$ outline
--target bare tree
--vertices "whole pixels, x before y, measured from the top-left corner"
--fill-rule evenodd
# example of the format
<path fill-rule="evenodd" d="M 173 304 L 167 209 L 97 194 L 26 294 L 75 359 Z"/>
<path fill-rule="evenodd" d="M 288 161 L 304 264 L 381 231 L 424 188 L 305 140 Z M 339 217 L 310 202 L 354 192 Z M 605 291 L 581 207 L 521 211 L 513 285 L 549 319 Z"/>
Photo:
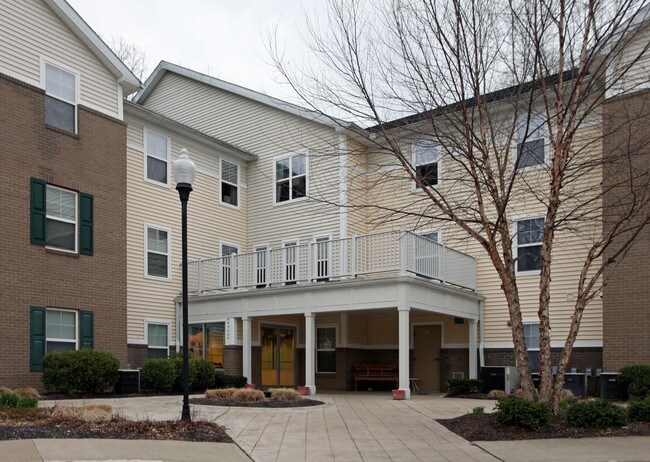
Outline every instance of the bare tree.
<path fill-rule="evenodd" d="M 370 128 L 354 131 L 364 147 L 358 161 L 369 173 L 360 189 L 358 207 L 364 207 L 371 220 L 396 220 L 410 217 L 422 222 L 441 220 L 452 223 L 480 247 L 498 275 L 507 305 L 521 387 L 526 398 L 550 402 L 557 409 L 569 360 L 586 306 L 603 292 L 607 270 L 621 260 L 648 224 L 649 193 L 648 140 L 637 140 L 603 156 L 602 147 L 605 138 L 648 121 L 647 106 L 608 125 L 606 132 L 600 130 L 605 98 L 623 84 L 647 86 L 648 74 L 632 83 L 629 73 L 649 53 L 647 39 L 638 46 L 629 46 L 650 17 L 646 1 L 562 0 L 387 0 L 379 3 L 360 0 L 331 0 L 327 22 L 311 19 L 307 38 L 313 54 L 300 65 L 285 63 L 274 36 L 269 43 L 276 67 L 306 105 L 323 114 L 334 114 Z M 576 234 L 583 246 L 574 305 L 556 376 L 551 369 L 551 284 L 557 233 Z M 524 332 L 518 267 L 533 257 L 539 270 L 540 391 L 533 386 Z M 410 203 L 397 206 L 368 201 L 369 190 L 390 184 L 403 186 L 405 176 L 422 191 Z M 441 186 L 432 183 L 429 172 L 419 169 L 411 150 L 414 144 L 436 146 L 444 169 Z M 525 208 L 541 210 L 543 218 L 534 229 L 512 229 L 512 219 L 522 208 L 522 197 Z M 512 251 L 518 239 L 526 235 L 542 242 L 533 254 L 522 256 Z M 399 171 L 387 169 L 387 164 L 400 165 Z"/>
<path fill-rule="evenodd" d="M 144 81 L 150 72 L 150 68 L 146 51 L 141 48 L 137 45 L 129 42 L 121 36 L 113 36 L 107 43 L 115 54 L 133 73 L 140 81 Z"/>

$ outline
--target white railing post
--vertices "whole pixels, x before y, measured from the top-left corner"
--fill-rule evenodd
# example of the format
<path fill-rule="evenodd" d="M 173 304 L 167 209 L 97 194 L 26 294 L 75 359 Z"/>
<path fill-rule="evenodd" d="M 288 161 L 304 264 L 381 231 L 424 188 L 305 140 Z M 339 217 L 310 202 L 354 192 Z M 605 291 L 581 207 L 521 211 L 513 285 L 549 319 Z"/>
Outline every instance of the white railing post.
<path fill-rule="evenodd" d="M 441 248 L 440 265 L 440 273 L 439 275 L 440 279 L 443 283 L 446 282 L 446 263 L 447 255 L 446 246 L 442 244 Z"/>
<path fill-rule="evenodd" d="M 308 263 L 308 273 L 310 276 L 310 280 L 314 281 L 317 276 L 317 243 L 313 242 L 309 244 L 310 247 Z"/>
<path fill-rule="evenodd" d="M 198 261 L 198 273 L 197 277 L 198 285 L 198 291 L 199 293 L 203 293 L 204 289 L 204 265 L 203 260 L 201 257 Z"/>
<path fill-rule="evenodd" d="M 399 266 L 400 274 L 405 275 L 407 270 L 407 241 L 406 243 L 407 234 L 402 226 L 400 226 L 399 239 L 398 243 L 399 249 Z"/>
<path fill-rule="evenodd" d="M 269 285 L 270 285 L 271 280 L 270 273 L 272 267 L 271 262 L 271 250 L 270 246 L 266 248 L 265 263 L 264 280 L 264 284 Z"/>
<path fill-rule="evenodd" d="M 357 245 L 357 235 L 353 234 L 351 238 L 351 245 L 350 266 L 351 264 L 350 273 L 351 277 L 354 278 L 356 277 L 357 269 L 357 254 L 358 250 Z"/>

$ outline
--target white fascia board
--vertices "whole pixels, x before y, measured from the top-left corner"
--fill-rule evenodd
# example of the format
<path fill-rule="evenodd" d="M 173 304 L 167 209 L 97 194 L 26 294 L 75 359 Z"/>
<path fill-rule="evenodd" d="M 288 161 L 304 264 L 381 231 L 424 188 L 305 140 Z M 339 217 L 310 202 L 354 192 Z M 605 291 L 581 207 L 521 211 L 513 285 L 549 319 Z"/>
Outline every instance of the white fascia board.
<path fill-rule="evenodd" d="M 64 0 L 42 0 L 73 32 L 97 57 L 115 76 L 118 82 L 124 90 L 125 95 L 130 94 L 142 88 L 142 84 L 139 80 L 131 71 L 113 52 L 73 8 Z"/>

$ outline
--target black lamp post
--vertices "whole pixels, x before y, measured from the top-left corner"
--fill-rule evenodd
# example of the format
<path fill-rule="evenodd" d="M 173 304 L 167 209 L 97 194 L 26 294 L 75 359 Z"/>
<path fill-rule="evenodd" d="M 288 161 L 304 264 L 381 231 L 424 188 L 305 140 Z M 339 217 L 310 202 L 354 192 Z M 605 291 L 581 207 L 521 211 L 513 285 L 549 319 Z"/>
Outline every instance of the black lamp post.
<path fill-rule="evenodd" d="M 182 293 L 183 315 L 182 333 L 183 351 L 183 403 L 181 420 L 190 420 L 189 395 L 189 362 L 188 339 L 188 272 L 187 249 L 187 204 L 196 173 L 196 167 L 193 161 L 189 157 L 189 152 L 185 149 L 181 149 L 178 159 L 172 163 L 172 170 L 173 176 L 176 182 L 176 188 L 179 193 L 182 209 Z"/>

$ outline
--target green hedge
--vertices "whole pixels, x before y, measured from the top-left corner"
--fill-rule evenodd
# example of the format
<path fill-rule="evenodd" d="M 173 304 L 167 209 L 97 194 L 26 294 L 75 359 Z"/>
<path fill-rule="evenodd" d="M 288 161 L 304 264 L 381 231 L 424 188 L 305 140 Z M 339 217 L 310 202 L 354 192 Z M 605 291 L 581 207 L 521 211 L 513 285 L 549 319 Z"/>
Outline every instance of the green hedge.
<path fill-rule="evenodd" d="M 632 419 L 646 422 L 650 422 L 650 396 L 648 396 L 642 400 L 634 400 L 630 401 L 628 410 L 629 416 Z"/>
<path fill-rule="evenodd" d="M 109 352 L 97 350 L 83 349 L 81 350 L 49 353 L 44 356 L 42 364 L 43 374 L 42 378 L 45 388 L 50 391 L 69 394 L 78 393 L 98 393 L 112 389 L 118 378 L 118 369 L 120 364 L 118 358 Z"/>
<path fill-rule="evenodd" d="M 572 426 L 582 428 L 604 429 L 615 427 L 620 427 L 626 424 L 628 419 L 627 414 L 625 410 L 604 399 L 577 402 L 568 409 L 566 413 L 566 420 Z"/>
<path fill-rule="evenodd" d="M 633 365 L 622 368 L 619 372 L 618 377 L 619 382 L 626 387 L 628 394 L 631 399 L 637 399 L 641 400 L 650 395 L 650 365 L 641 364 L 639 365 Z"/>
<path fill-rule="evenodd" d="M 503 397 L 498 400 L 494 414 L 498 422 L 509 425 L 515 425 L 528 430 L 535 430 L 551 420 L 552 415 L 550 406 L 546 403 L 540 402 L 534 402 L 515 397 Z"/>
<path fill-rule="evenodd" d="M 35 408 L 38 403 L 38 399 L 33 397 L 20 397 L 13 393 L 0 393 L 0 407 L 7 407 L 30 408 Z"/>
<path fill-rule="evenodd" d="M 159 392 L 182 392 L 182 383 L 183 377 L 182 364 L 183 362 L 181 357 L 167 359 L 155 359 L 147 361 L 144 365 L 141 371 L 141 383 L 144 390 Z M 203 391 L 214 387 L 215 379 L 215 371 L 214 366 L 210 361 L 202 359 L 189 359 L 189 387 L 191 391 Z"/>
<path fill-rule="evenodd" d="M 483 389 L 483 381 L 475 379 L 448 379 L 448 389 L 451 394 L 456 395 L 465 394 L 480 393 Z"/>

